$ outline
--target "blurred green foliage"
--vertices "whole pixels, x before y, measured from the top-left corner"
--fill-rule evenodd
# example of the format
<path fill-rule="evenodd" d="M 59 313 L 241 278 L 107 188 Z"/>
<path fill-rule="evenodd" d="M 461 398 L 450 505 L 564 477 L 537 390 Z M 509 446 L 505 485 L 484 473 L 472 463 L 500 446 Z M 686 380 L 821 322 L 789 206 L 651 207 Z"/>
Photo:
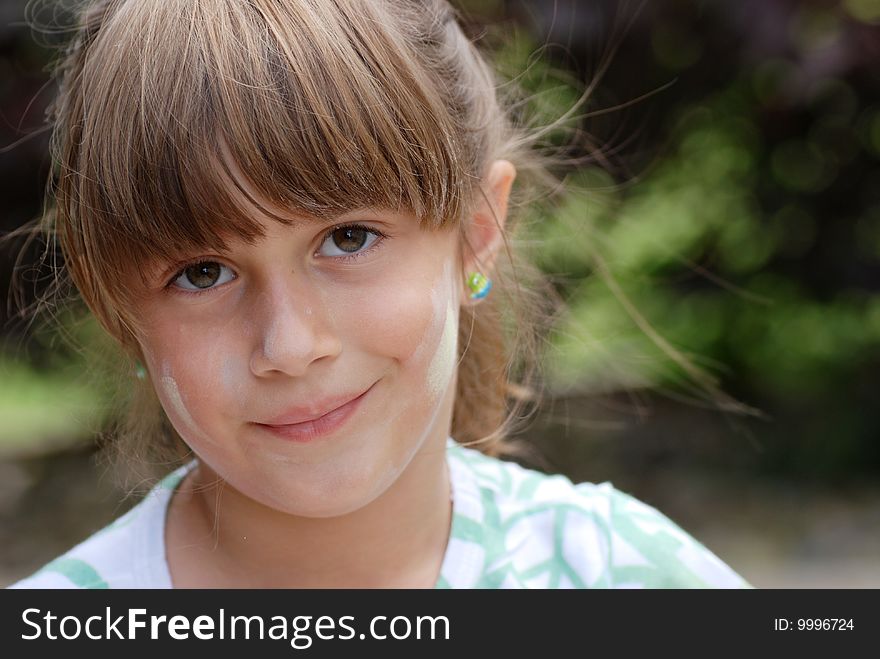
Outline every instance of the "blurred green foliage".
<path fill-rule="evenodd" d="M 877 417 L 864 408 L 875 396 L 852 385 L 877 381 L 871 365 L 880 362 L 880 296 L 869 280 L 847 283 L 844 275 L 880 264 L 880 196 L 872 193 L 867 175 L 873 167 L 875 184 L 880 184 L 877 141 L 878 111 L 850 81 L 829 75 L 810 81 L 801 98 L 786 97 L 801 74 L 795 61 L 780 58 L 741 68 L 725 85 L 673 109 L 662 153 L 631 180 L 596 166 L 569 174 L 569 197 L 561 204 L 541 207 L 525 240 L 543 271 L 553 275 L 571 310 L 553 337 L 549 368 L 553 389 L 570 394 L 588 395 L 636 389 L 693 391 L 687 372 L 665 346 L 681 353 L 693 364 L 720 378 L 723 387 L 769 415 L 770 423 L 754 426 L 765 450 L 753 459 L 766 468 L 829 476 L 880 467 Z M 527 75 L 516 78 L 531 96 L 534 116 L 550 122 L 571 107 L 579 92 L 564 89 L 564 78 L 524 55 L 535 48 L 518 43 L 501 56 L 515 71 L 517 62 L 530 61 Z M 702 50 L 696 35 L 681 36 L 663 22 L 654 30 L 652 45 L 659 64 L 671 69 L 687 68 L 699 60 Z M 840 19 L 819 8 L 808 10 L 791 23 L 792 37 L 800 49 L 818 48 L 839 36 Z M 846 252 L 847 225 L 856 232 L 856 254 Z M 828 260 L 834 265 L 825 276 L 811 268 Z M 792 125 L 774 129 L 776 115 L 783 115 Z M 563 142 L 569 122 L 554 137 Z"/>
<path fill-rule="evenodd" d="M 22 346 L 15 350 L 9 340 L 0 352 L 0 457 L 36 455 L 94 441 L 113 419 L 114 410 L 125 398 L 120 399 L 120 352 L 93 317 L 76 310 L 76 306 L 66 309 L 44 308 L 32 330 L 26 356 Z"/>
<path fill-rule="evenodd" d="M 67 447 L 75 443 L 92 439 L 101 429 L 105 404 L 101 395 L 82 379 L 82 373 L 74 366 L 47 372 L 38 370 L 28 363 L 5 355 L 0 360 L 0 423 L 0 458 L 36 454 Z"/>
<path fill-rule="evenodd" d="M 767 218 L 756 200 L 758 142 L 754 125 L 735 108 L 744 108 L 739 91 L 733 89 L 684 114 L 676 130 L 676 148 L 643 180 L 629 190 L 616 188 L 603 172 L 582 172 L 577 185 L 582 190 L 557 211 L 558 216 L 539 223 L 535 238 L 544 246 L 535 253 L 545 270 L 581 277 L 569 294 L 573 317 L 560 334 L 554 372 L 561 383 L 580 387 L 600 376 L 604 391 L 638 383 L 647 386 L 667 384 L 676 378 L 669 359 L 635 325 L 601 278 L 588 277 L 591 251 L 599 251 L 638 308 L 674 344 L 718 363 L 723 353 L 740 355 L 757 385 L 789 395 L 819 390 L 828 369 L 845 368 L 871 347 L 880 346 L 880 327 L 873 316 L 880 298 L 859 292 L 820 304 L 798 286 L 798 282 L 763 270 L 769 260 L 780 254 L 791 255 L 793 239 L 797 252 L 808 248 L 815 237 L 814 221 L 805 209 L 789 205 Z M 716 272 L 740 288 L 734 292 L 722 286 L 687 292 L 678 289 L 676 276 L 710 254 Z M 790 162 L 801 182 L 814 165 L 800 152 Z M 622 368 L 617 383 L 610 369 Z M 771 167 L 778 168 L 774 149 Z"/>

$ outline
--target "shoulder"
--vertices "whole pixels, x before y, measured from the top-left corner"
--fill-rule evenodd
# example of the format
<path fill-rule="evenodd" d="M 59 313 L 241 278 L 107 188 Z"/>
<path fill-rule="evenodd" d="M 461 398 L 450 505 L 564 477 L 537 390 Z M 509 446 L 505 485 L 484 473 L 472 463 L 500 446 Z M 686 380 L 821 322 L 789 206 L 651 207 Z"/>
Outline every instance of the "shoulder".
<path fill-rule="evenodd" d="M 481 534 L 494 534 L 496 545 L 503 545 L 509 568 L 521 578 L 539 577 L 526 587 L 700 588 L 746 588 L 751 587 L 728 566 L 675 523 L 657 510 L 615 487 L 609 482 L 576 484 L 564 476 L 546 474 L 460 446 L 449 449 L 450 467 L 457 475 L 458 486 L 469 481 L 473 491 L 470 514 L 481 517 Z"/>
<path fill-rule="evenodd" d="M 89 589 L 163 587 L 167 570 L 164 555 L 164 523 L 166 507 L 173 491 L 185 473 L 185 467 L 170 474 L 148 492 L 144 499 L 126 513 L 62 555 L 44 566 L 32 575 L 10 586 L 14 589 Z"/>

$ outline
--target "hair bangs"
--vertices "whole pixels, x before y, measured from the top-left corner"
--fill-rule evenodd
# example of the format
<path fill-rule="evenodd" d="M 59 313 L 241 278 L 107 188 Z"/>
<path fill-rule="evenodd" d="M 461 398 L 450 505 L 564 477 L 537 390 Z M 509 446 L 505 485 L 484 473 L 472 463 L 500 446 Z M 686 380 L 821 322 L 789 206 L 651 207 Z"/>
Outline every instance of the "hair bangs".
<path fill-rule="evenodd" d="M 207 34 L 205 55 L 209 100 L 219 132 L 229 146 L 233 159 L 255 189 L 275 206 L 318 217 L 334 216 L 361 206 L 411 210 L 420 220 L 438 223 L 459 217 L 467 173 L 456 145 L 454 123 L 434 85 L 415 64 L 417 56 L 382 3 L 307 1 L 281 3 L 259 0 L 248 3 L 229 3 L 228 11 L 203 16 Z"/>
<path fill-rule="evenodd" d="M 168 260 L 198 248 L 225 250 L 229 236 L 253 241 L 263 233 L 253 217 L 254 208 L 283 223 L 291 214 L 322 219 L 363 207 L 409 210 L 420 220 L 436 227 L 461 216 L 466 191 L 477 180 L 455 148 L 454 123 L 434 88 L 413 63 L 416 57 L 380 3 L 201 0 L 163 0 L 153 3 L 119 2 L 93 45 L 82 75 L 82 119 L 74 199 L 86 238 L 97 251 L 91 271 L 118 271 L 119 260 Z"/>

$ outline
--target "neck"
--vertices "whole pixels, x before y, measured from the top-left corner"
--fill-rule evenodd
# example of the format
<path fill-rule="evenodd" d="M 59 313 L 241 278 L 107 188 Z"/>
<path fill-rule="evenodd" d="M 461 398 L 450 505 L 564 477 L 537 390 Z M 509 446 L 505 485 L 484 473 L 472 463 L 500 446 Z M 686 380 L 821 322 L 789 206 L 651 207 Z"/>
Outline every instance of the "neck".
<path fill-rule="evenodd" d="M 433 587 L 439 575 L 451 524 L 450 483 L 445 457 L 445 435 L 429 439 L 402 474 L 384 493 L 362 508 L 341 516 L 326 518 L 297 517 L 264 506 L 219 480 L 214 472 L 202 464 L 192 472 L 173 499 L 168 524 L 168 557 L 175 587 L 204 586 L 310 588 Z"/>

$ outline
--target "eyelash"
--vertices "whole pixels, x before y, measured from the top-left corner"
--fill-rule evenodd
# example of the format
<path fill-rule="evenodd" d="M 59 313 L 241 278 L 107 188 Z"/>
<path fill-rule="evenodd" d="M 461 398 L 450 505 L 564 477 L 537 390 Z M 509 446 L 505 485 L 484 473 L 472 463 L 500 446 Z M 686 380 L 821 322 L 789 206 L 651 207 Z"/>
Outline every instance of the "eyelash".
<path fill-rule="evenodd" d="M 386 234 L 374 228 L 355 223 L 338 225 L 327 230 L 322 237 L 321 245 L 337 231 L 344 229 L 357 229 L 376 235 L 377 239 L 363 251 L 354 252 L 345 256 L 338 256 L 328 257 L 338 262 L 347 263 L 355 261 L 371 251 L 387 238 Z M 181 264 L 166 286 L 176 294 L 196 297 L 214 291 L 214 287 L 197 291 L 178 288 L 172 285 L 189 267 L 203 263 L 213 263 L 210 259 L 200 258 Z"/>

